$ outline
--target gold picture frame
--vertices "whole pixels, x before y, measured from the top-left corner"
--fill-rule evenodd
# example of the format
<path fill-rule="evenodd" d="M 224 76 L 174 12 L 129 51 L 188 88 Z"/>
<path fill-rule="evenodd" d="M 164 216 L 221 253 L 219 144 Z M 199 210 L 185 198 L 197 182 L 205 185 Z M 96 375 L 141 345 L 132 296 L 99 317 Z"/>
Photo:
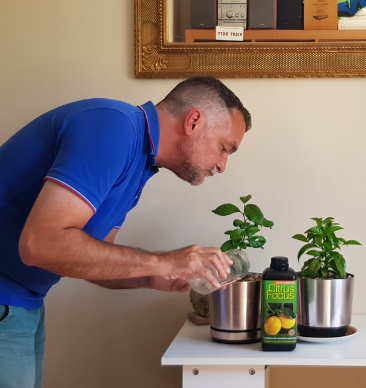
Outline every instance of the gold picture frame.
<path fill-rule="evenodd" d="M 179 78 L 186 78 L 196 75 L 210 75 L 220 78 L 343 78 L 366 77 L 366 30 L 357 32 L 357 40 L 341 41 L 336 41 L 292 42 L 200 42 L 188 43 L 168 42 L 168 19 L 167 0 L 134 0 L 135 71 L 135 77 L 148 79 Z M 339 30 L 332 33 L 341 33 Z"/>

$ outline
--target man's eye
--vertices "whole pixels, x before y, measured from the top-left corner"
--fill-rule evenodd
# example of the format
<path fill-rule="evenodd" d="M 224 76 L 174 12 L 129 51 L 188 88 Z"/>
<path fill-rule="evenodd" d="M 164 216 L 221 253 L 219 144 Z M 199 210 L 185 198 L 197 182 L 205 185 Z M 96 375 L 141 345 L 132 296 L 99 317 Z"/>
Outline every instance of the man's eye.
<path fill-rule="evenodd" d="M 224 146 L 222 150 L 223 153 L 227 153 L 226 148 Z"/>

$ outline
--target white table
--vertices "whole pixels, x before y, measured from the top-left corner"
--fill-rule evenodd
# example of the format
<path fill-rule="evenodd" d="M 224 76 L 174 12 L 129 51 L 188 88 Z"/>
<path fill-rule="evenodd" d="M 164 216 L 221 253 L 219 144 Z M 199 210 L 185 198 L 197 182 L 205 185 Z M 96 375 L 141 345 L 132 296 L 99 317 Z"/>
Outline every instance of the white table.
<path fill-rule="evenodd" d="M 210 335 L 210 329 L 208 325 L 198 326 L 188 321 L 183 326 L 165 353 L 162 358 L 162 365 L 168 365 L 183 366 L 183 388 L 200 388 L 204 387 L 217 388 L 241 387 L 264 388 L 268 382 L 268 373 L 266 377 L 266 366 L 274 365 L 297 366 L 366 366 L 366 315 L 353 315 L 351 325 L 358 329 L 357 333 L 340 341 L 321 343 L 311 343 L 298 341 L 295 350 L 287 352 L 283 351 L 277 352 L 264 352 L 261 348 L 261 343 L 247 344 L 226 344 L 215 342 Z"/>

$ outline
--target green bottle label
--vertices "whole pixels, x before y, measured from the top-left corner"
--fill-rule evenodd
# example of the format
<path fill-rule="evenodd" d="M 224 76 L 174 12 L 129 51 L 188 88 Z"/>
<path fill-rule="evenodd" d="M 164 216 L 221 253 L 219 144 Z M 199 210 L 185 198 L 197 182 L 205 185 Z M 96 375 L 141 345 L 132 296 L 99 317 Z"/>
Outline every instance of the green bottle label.
<path fill-rule="evenodd" d="M 297 331 L 297 321 L 296 317 L 297 307 L 297 284 L 296 280 L 263 280 L 262 285 L 262 343 L 269 345 L 280 344 L 287 344 L 292 345 L 296 343 Z"/>

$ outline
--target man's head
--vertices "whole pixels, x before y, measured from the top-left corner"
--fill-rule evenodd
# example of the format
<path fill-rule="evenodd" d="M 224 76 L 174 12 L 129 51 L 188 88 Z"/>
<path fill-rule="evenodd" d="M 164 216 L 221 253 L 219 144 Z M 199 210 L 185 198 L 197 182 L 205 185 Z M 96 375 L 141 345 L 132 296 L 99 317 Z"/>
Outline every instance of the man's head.
<path fill-rule="evenodd" d="M 193 77 L 181 82 L 156 106 L 158 106 L 176 116 L 180 116 L 194 108 L 199 108 L 205 116 L 207 125 L 211 127 L 213 123 L 222 121 L 234 110 L 240 111 L 244 119 L 247 133 L 251 127 L 251 115 L 241 102 L 237 96 L 219 80 L 213 77 Z"/>
<path fill-rule="evenodd" d="M 200 185 L 206 177 L 225 170 L 228 155 L 236 151 L 240 144 L 245 132 L 251 128 L 251 115 L 244 107 L 238 97 L 219 80 L 212 77 L 193 77 L 178 84 L 157 106 L 160 118 L 165 118 L 160 122 L 163 133 L 166 128 L 165 122 L 169 122 L 169 127 L 173 126 L 176 131 L 169 130 L 169 138 L 162 136 L 162 146 L 170 149 L 163 165 L 175 173 L 180 177 L 194 185 Z"/>

